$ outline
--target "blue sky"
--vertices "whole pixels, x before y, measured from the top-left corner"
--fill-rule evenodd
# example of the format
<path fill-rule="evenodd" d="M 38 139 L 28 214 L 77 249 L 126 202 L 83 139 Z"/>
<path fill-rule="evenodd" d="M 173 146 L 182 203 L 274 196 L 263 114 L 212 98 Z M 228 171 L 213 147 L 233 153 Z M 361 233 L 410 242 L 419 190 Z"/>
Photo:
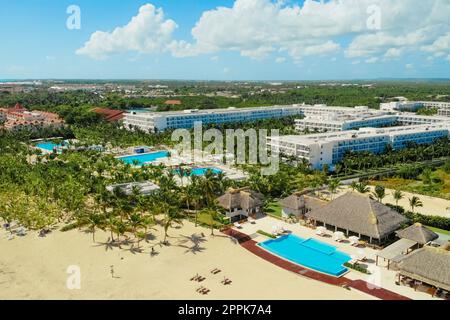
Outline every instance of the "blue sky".
<path fill-rule="evenodd" d="M 353 0 L 342 0 L 343 5 L 327 1 L 314 3 L 309 0 L 303 8 L 303 1 L 286 1 L 277 4 L 269 0 L 206 0 L 149 0 L 145 1 L 67 0 L 0 0 L 0 34 L 3 44 L 0 53 L 0 79 L 36 78 L 151 79 L 257 80 L 294 80 L 400 78 L 450 78 L 450 48 L 449 4 L 439 0 L 405 0 L 409 5 L 398 4 L 388 15 L 384 14 L 387 7 L 385 0 L 367 1 L 367 5 L 378 3 L 382 11 L 380 29 L 366 30 L 367 7 L 354 9 Z M 81 8 L 81 30 L 70 30 L 66 27 L 67 7 L 74 4 Z M 112 32 L 115 28 L 129 25 L 132 18 L 137 16 L 141 7 L 140 19 L 145 24 L 130 26 L 115 36 Z M 90 38 L 95 31 L 102 31 L 102 37 L 97 39 Z M 164 36 L 154 31 L 155 27 L 165 31 Z M 429 5 L 436 5 L 435 10 L 427 12 Z M 415 16 L 426 22 L 417 23 Z M 392 11 L 399 14 L 392 17 Z M 419 7 L 425 2 L 427 7 Z M 145 29 L 150 24 L 152 30 Z"/>

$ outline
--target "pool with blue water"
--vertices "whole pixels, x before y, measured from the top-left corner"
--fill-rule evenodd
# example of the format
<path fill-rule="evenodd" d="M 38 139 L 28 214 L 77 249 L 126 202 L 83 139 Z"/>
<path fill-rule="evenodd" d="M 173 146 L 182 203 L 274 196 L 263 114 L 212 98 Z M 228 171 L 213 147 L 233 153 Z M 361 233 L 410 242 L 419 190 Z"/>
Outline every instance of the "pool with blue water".
<path fill-rule="evenodd" d="M 264 249 L 274 254 L 292 262 L 319 272 L 327 274 L 335 277 L 339 277 L 345 274 L 349 270 L 344 265 L 345 263 L 350 261 L 351 257 L 346 253 L 339 251 L 335 247 L 314 239 L 303 239 L 291 234 L 282 237 L 264 242 L 259 244 Z"/>
<path fill-rule="evenodd" d="M 166 158 L 169 156 L 169 153 L 165 151 L 161 151 L 159 152 L 155 152 L 143 154 L 139 154 L 121 157 L 117 158 L 127 164 L 134 165 L 136 161 L 136 163 L 141 166 L 147 163 L 150 163 L 155 161 L 159 159 Z"/>

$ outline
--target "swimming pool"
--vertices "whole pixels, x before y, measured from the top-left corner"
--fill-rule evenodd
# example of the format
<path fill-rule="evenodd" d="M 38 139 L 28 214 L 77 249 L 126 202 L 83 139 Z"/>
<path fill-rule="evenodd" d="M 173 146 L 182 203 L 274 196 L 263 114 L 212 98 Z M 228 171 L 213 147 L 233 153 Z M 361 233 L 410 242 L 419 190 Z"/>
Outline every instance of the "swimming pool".
<path fill-rule="evenodd" d="M 223 172 L 222 170 L 215 168 L 210 167 L 206 168 L 194 168 L 190 169 L 191 171 L 190 176 L 203 176 L 208 172 L 206 171 L 210 170 L 215 174 L 219 174 Z M 177 169 L 173 172 L 178 173 L 179 171 L 179 169 Z M 188 176 L 187 172 L 184 176 Z"/>
<path fill-rule="evenodd" d="M 56 144 L 55 144 L 51 142 L 44 142 L 36 144 L 36 147 L 44 150 L 53 152 L 54 148 L 61 146 Z"/>
<path fill-rule="evenodd" d="M 340 277 L 349 270 L 342 265 L 351 260 L 351 256 L 339 251 L 335 247 L 311 238 L 306 240 L 291 234 L 286 236 L 264 242 L 258 245 L 272 253 L 292 262 L 317 271 L 336 277 Z"/>
<path fill-rule="evenodd" d="M 59 148 L 64 147 L 65 143 L 65 142 L 62 144 L 56 144 L 52 142 L 48 141 L 45 142 L 37 143 L 35 146 L 38 148 L 51 152 L 53 152 L 55 148 Z"/>
<path fill-rule="evenodd" d="M 159 151 L 161 152 L 157 152 L 142 154 L 128 156 L 120 157 L 118 159 L 124 162 L 124 163 L 134 165 L 136 160 L 138 165 L 144 165 L 144 164 L 152 162 L 158 159 L 165 158 L 169 157 L 169 153 L 165 151 Z"/>

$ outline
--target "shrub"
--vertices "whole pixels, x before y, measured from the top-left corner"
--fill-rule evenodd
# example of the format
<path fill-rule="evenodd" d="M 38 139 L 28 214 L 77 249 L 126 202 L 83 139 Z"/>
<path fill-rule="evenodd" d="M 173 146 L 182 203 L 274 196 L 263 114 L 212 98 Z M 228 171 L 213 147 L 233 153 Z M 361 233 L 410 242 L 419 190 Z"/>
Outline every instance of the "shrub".
<path fill-rule="evenodd" d="M 370 275 L 371 274 L 370 271 L 369 271 L 363 267 L 357 264 L 351 264 L 347 262 L 347 263 L 344 264 L 345 267 L 349 268 L 362 273 Z"/>
<path fill-rule="evenodd" d="M 66 225 L 61 228 L 61 232 L 67 232 L 78 228 L 79 226 L 80 228 L 80 224 L 75 222 L 76 223 L 73 223 Z"/>
<path fill-rule="evenodd" d="M 272 239 L 276 239 L 277 237 L 271 234 L 261 230 L 258 230 L 257 233 L 270 238 Z"/>
<path fill-rule="evenodd" d="M 389 204 L 387 205 L 409 219 L 411 223 L 420 223 L 424 225 L 448 231 L 450 231 L 450 218 L 438 216 L 431 216 L 425 215 L 418 213 L 414 213 L 410 211 L 406 211 L 403 207 Z"/>

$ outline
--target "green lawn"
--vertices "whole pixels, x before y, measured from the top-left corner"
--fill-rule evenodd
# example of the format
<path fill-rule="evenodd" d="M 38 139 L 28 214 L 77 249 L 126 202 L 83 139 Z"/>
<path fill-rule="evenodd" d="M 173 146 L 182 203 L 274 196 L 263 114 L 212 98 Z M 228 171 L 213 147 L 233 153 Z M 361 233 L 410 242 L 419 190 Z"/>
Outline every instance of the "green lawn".
<path fill-rule="evenodd" d="M 274 216 L 282 218 L 282 209 L 281 205 L 277 202 L 271 202 L 271 204 L 270 202 L 265 210 L 266 214 L 274 215 Z"/>
<path fill-rule="evenodd" d="M 450 236 L 450 231 L 445 230 L 432 227 L 427 226 L 427 228 L 437 233 L 445 235 Z"/>
<path fill-rule="evenodd" d="M 198 222 L 205 225 L 210 226 L 211 222 L 211 217 L 208 215 L 204 213 L 199 213 L 198 216 Z M 216 220 L 215 219 L 214 224 L 215 228 L 218 229 L 222 228 L 225 225 L 220 222 Z M 195 215 L 192 215 L 191 218 L 192 221 L 195 221 Z"/>

